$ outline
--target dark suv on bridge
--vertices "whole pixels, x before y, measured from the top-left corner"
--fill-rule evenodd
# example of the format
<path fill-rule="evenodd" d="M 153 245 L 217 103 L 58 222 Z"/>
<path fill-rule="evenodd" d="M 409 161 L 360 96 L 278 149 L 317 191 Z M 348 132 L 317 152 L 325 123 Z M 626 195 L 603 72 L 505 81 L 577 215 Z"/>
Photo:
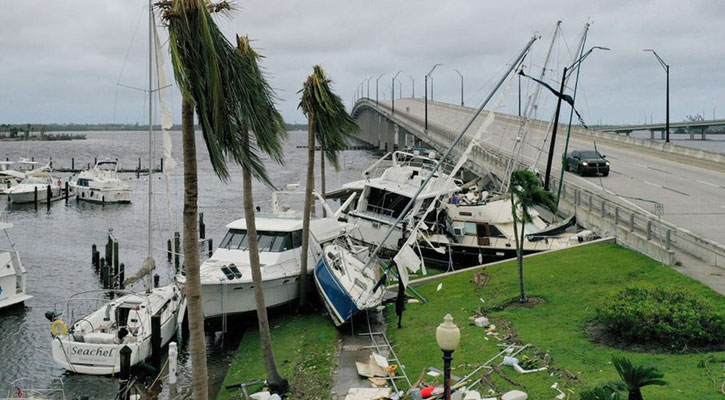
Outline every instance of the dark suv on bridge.
<path fill-rule="evenodd" d="M 568 154 L 566 160 L 566 170 L 576 172 L 582 176 L 588 174 L 607 176 L 609 175 L 610 166 L 610 162 L 606 160 L 604 156 L 595 151 L 589 150 L 575 150 Z"/>

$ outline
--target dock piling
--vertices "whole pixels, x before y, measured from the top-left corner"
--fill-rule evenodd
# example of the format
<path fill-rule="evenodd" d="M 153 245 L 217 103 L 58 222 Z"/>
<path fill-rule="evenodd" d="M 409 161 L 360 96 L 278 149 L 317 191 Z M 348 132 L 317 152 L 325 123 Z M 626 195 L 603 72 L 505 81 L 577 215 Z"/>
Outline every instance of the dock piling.
<path fill-rule="evenodd" d="M 173 253 L 172 243 L 171 239 L 167 239 L 167 261 L 170 262 L 172 261 L 172 257 Z"/>
<path fill-rule="evenodd" d="M 180 255 L 179 257 L 180 249 L 179 251 L 181 242 L 180 237 L 180 233 L 175 231 L 174 236 L 174 261 L 175 269 L 178 273 L 179 269 L 180 263 Z"/>
<path fill-rule="evenodd" d="M 205 230 L 204 217 L 204 213 L 202 212 L 200 213 L 199 214 L 199 235 L 200 239 L 205 239 Z"/>
<path fill-rule="evenodd" d="M 176 394 L 177 370 L 177 354 L 178 356 L 177 343 L 175 342 L 170 342 L 168 349 L 168 379 L 170 398 L 175 398 Z"/>
<path fill-rule="evenodd" d="M 208 240 L 208 256 L 211 257 L 213 253 L 213 240 L 214 239 L 210 238 Z"/>
<path fill-rule="evenodd" d="M 34 188 L 34 206 L 36 211 L 37 211 L 38 197 L 38 190 L 37 186 L 35 187 Z"/>
<path fill-rule="evenodd" d="M 49 212 L 51 203 L 52 197 L 52 192 L 51 185 L 47 185 L 46 190 L 46 201 L 47 209 Z"/>
<path fill-rule="evenodd" d="M 152 363 L 154 367 L 157 371 L 160 370 L 161 364 L 161 317 L 158 313 L 151 316 L 151 329 Z"/>
<path fill-rule="evenodd" d="M 120 364 L 119 387 L 119 394 L 118 398 L 121 400 L 130 400 L 130 389 L 129 384 L 131 364 L 131 360 L 132 350 L 128 346 L 124 345 L 120 352 Z"/>
<path fill-rule="evenodd" d="M 65 183 L 65 203 L 68 204 L 69 196 L 69 183 L 67 180 Z"/>
<path fill-rule="evenodd" d="M 125 275 L 125 266 L 124 262 L 119 264 L 118 281 L 118 286 L 121 290 L 125 289 L 125 283 L 124 285 Z"/>
<path fill-rule="evenodd" d="M 119 275 L 119 244 L 117 240 L 113 240 L 113 265 L 114 277 L 113 281 L 114 283 L 113 287 L 116 288 L 118 287 L 118 283 L 117 279 Z"/>
<path fill-rule="evenodd" d="M 98 269 L 97 262 L 98 262 L 96 254 L 97 252 L 97 245 L 94 243 L 91 248 L 92 250 L 92 257 L 91 261 L 92 265 L 97 272 Z"/>

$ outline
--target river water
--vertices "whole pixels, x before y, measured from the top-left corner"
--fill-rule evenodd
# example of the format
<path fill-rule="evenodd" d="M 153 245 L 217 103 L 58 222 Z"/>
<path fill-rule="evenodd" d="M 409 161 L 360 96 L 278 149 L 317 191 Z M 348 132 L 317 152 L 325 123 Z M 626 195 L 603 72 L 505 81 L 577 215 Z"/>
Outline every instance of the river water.
<path fill-rule="evenodd" d="M 144 177 L 137 179 L 131 174 L 125 174 L 134 190 L 132 204 L 100 206 L 71 200 L 67 205 L 62 201 L 53 203 L 48 212 L 43 204 L 37 210 L 31 205 L 13 205 L 1 200 L 0 209 L 15 226 L 10 232 L 27 272 L 28 279 L 27 290 L 34 297 L 23 306 L 0 311 L 0 398 L 7 392 L 9 383 L 18 378 L 32 378 L 38 387 L 58 386 L 61 378 L 67 398 L 89 394 L 96 399 L 113 399 L 117 390 L 117 382 L 111 378 L 68 374 L 54 363 L 51 354 L 50 323 L 44 316 L 55 304 L 78 292 L 103 288 L 90 263 L 91 245 L 97 243 L 101 252 L 108 230 L 112 229 L 120 244 L 120 261 L 125 263 L 127 276 L 140 268 L 147 252 L 148 180 Z M 72 156 L 76 167 L 92 163 L 94 158 L 117 158 L 122 168 L 135 168 L 140 157 L 144 166 L 148 164 L 148 137 L 146 132 L 88 132 L 86 140 L 43 142 L 0 142 L 0 159 L 16 160 L 23 156 L 44 162 L 52 158 L 54 167 L 70 167 Z M 201 135 L 197 134 L 199 180 L 199 211 L 204 213 L 207 235 L 217 246 L 225 232 L 225 225 L 243 216 L 241 181 L 241 170 L 233 168 L 229 183 L 222 183 L 212 171 Z M 161 174 L 154 174 L 152 233 L 153 252 L 162 285 L 169 282 L 173 268 L 166 262 L 165 249 L 170 230 L 167 199 L 171 205 L 175 230 L 181 231 L 181 213 L 183 206 L 183 178 L 180 133 L 174 132 L 174 157 L 179 164 L 171 176 L 168 197 Z M 279 187 L 289 183 L 300 183 L 303 191 L 306 168 L 307 150 L 296 147 L 307 143 L 306 132 L 291 132 L 285 147 L 286 165 L 281 167 L 267 160 L 267 170 L 273 182 Z M 234 325 L 233 332 L 222 341 L 212 334 L 207 338 L 211 381 L 219 383 L 238 345 L 243 330 Z M 327 189 L 336 188 L 338 184 L 361 178 L 361 168 L 369 165 L 376 157 L 372 152 L 349 150 L 342 153 L 340 173 L 327 168 Z M 187 345 L 181 342 L 179 363 L 180 387 L 188 393 L 191 369 Z M 269 210 L 270 189 L 255 182 L 254 189 L 255 203 L 265 210 Z M 302 197 L 288 201 L 293 208 L 301 209 Z M 156 150 L 154 164 L 158 166 L 160 150 Z M 69 174 L 57 174 L 65 180 Z M 3 237 L 1 247 L 7 247 Z"/>

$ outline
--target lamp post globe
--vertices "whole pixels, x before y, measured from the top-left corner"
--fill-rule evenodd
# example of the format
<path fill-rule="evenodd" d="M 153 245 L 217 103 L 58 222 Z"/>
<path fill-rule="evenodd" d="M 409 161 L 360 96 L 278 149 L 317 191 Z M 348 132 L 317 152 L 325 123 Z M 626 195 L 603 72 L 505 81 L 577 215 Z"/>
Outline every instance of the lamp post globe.
<path fill-rule="evenodd" d="M 444 322 L 439 325 L 436 330 L 436 340 L 439 347 L 443 351 L 444 369 L 444 400 L 451 400 L 451 385 L 450 378 L 452 354 L 458 346 L 460 341 L 460 330 L 453 321 L 453 317 L 449 314 L 446 314 L 444 318 Z"/>

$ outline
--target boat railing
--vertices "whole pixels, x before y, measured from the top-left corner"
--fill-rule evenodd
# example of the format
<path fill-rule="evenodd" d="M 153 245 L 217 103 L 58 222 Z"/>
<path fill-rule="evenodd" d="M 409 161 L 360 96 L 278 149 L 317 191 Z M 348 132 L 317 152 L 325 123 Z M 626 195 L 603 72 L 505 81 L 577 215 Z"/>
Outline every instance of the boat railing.
<path fill-rule="evenodd" d="M 60 388 L 38 388 L 34 387 L 34 378 L 20 378 L 10 382 L 7 397 L 0 398 L 0 400 L 21 399 L 66 400 L 66 399 L 63 387 L 63 383 L 62 379 L 58 378 Z"/>
<path fill-rule="evenodd" d="M 106 290 L 100 289 L 77 293 L 65 300 L 56 302 L 54 306 L 54 315 L 58 318 L 71 322 L 67 326 L 72 327 L 84 321 L 90 325 L 92 331 L 98 328 L 91 323 L 87 318 L 91 314 L 100 310 L 105 306 L 112 302 L 114 297 L 119 297 L 127 295 L 135 295 L 145 307 L 135 311 L 149 313 L 151 309 L 150 299 L 133 292 L 121 290 Z M 139 337 L 145 337 L 144 325 L 140 324 L 141 335 L 135 335 Z M 126 326 L 116 326 L 117 330 Z M 96 297 L 90 297 L 94 295 L 95 293 Z"/>
<path fill-rule="evenodd" d="M 365 211 L 366 211 L 384 216 L 391 218 L 391 219 L 394 218 L 395 210 L 386 208 L 379 206 L 368 204 Z"/>
<path fill-rule="evenodd" d="M 386 154 L 372 165 L 363 171 L 363 177 L 368 179 L 380 177 L 386 169 L 396 166 L 402 167 L 407 166 L 418 168 L 429 171 L 433 169 L 437 161 L 427 156 L 403 151 L 394 151 L 396 152 Z M 444 161 L 436 174 L 444 174 L 448 175 L 455 168 L 455 164 Z"/>

